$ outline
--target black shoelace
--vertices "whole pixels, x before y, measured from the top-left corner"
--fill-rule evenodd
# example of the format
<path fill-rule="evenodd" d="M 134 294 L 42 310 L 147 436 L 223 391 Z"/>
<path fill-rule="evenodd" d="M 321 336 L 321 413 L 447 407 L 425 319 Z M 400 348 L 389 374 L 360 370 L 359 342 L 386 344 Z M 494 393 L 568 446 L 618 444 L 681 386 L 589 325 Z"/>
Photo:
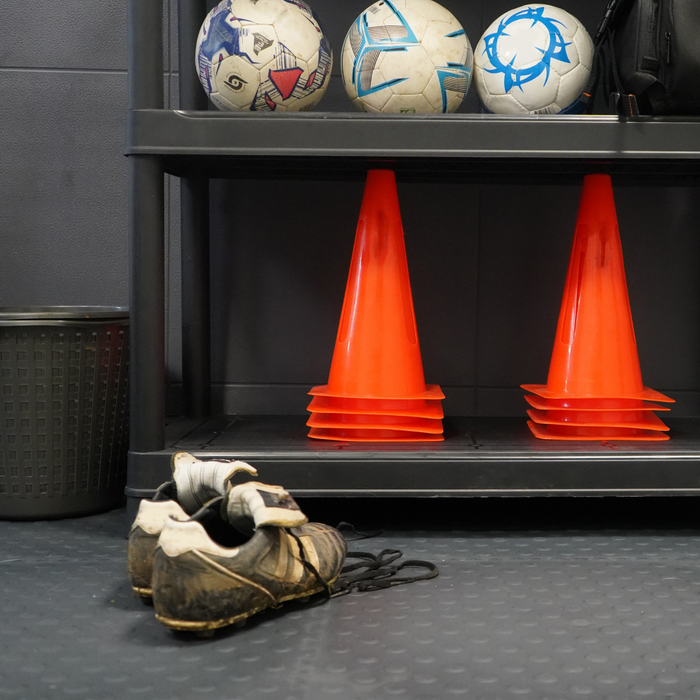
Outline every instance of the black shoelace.
<path fill-rule="evenodd" d="M 384 549 L 377 555 L 365 552 L 347 552 L 346 559 L 359 559 L 356 563 L 346 564 L 342 569 L 339 577 L 332 586 L 323 579 L 317 570 L 306 557 L 301 539 L 290 529 L 285 530 L 296 540 L 299 550 L 302 563 L 323 588 L 328 598 L 334 598 L 349 594 L 354 590 L 364 592 L 385 589 L 396 586 L 437 577 L 439 573 L 437 566 L 431 562 L 415 559 L 406 560 L 398 564 L 395 563 L 403 556 L 403 551 L 396 549 Z M 402 570 L 411 568 L 425 569 L 425 573 L 406 576 L 397 576 Z M 357 532 L 354 527 L 346 523 L 341 523 L 351 528 L 353 532 L 361 535 L 360 539 L 372 537 L 376 535 Z"/>
<path fill-rule="evenodd" d="M 332 588 L 331 597 L 337 597 L 348 594 L 354 590 L 362 592 L 384 589 L 413 582 L 435 578 L 439 573 L 437 566 L 431 562 L 415 559 L 409 559 L 398 564 L 394 563 L 403 556 L 403 551 L 396 549 L 384 549 L 378 555 L 364 552 L 348 552 L 347 557 L 361 560 L 352 564 L 346 564 L 341 571 L 341 575 Z M 425 573 L 405 576 L 396 576 L 399 572 L 411 568 L 417 568 L 426 569 Z"/>
<path fill-rule="evenodd" d="M 343 536 L 346 542 L 375 537 L 383 533 L 386 528 L 384 527 L 374 531 L 366 532 L 359 531 L 350 523 L 342 521 L 335 527 Z"/>

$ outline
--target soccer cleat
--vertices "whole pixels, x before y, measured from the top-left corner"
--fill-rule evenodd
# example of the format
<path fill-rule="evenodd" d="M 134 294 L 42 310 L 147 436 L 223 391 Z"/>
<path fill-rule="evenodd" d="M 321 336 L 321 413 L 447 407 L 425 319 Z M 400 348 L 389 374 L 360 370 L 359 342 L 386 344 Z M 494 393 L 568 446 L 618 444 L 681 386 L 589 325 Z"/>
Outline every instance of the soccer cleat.
<path fill-rule="evenodd" d="M 141 501 L 137 514 L 129 532 L 127 559 L 129 576 L 135 595 L 148 600 L 152 595 L 151 583 L 153 559 L 158 539 L 165 523 L 170 519 L 185 520 L 210 500 L 225 493 L 228 480 L 241 471 L 257 477 L 257 471 L 245 462 L 218 460 L 200 460 L 185 451 L 173 454 L 171 462 L 173 479 L 160 486 L 152 499 Z"/>
<path fill-rule="evenodd" d="M 292 497 L 283 488 L 251 482 L 231 488 L 227 496 L 212 501 L 187 521 L 169 520 L 162 531 L 154 557 L 153 576 L 153 598 L 157 619 L 170 628 L 201 633 L 241 622 L 251 616 L 268 608 L 274 608 L 286 601 L 305 598 L 323 591 L 329 592 L 340 574 L 346 554 L 345 539 L 335 528 L 317 523 L 309 523 Z"/>

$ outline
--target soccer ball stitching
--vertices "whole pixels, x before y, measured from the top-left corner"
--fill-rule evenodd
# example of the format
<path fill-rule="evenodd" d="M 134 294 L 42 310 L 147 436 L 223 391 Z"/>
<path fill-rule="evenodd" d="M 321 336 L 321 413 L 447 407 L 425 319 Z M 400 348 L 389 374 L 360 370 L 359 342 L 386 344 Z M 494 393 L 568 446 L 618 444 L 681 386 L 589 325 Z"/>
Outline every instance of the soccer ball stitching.
<path fill-rule="evenodd" d="M 223 0 L 207 16 L 200 31 L 196 51 L 196 63 L 200 80 L 205 91 L 220 110 L 311 110 L 325 93 L 331 74 L 332 52 L 316 16 L 304 0 L 267 0 L 259 5 L 259 1 Z"/>
<path fill-rule="evenodd" d="M 342 53 L 351 52 L 350 66 L 344 59 L 341 72 L 346 91 L 357 107 L 374 111 L 440 111 L 444 113 L 455 109 L 461 102 L 471 82 L 473 64 L 471 48 L 466 33 L 448 12 L 456 30 L 442 36 L 442 40 L 453 40 L 462 37 L 466 50 L 461 60 L 466 59 L 464 63 L 442 60 L 438 66 L 426 51 L 423 42 L 424 37 L 419 37 L 410 22 L 393 0 L 384 0 L 369 7 L 355 20 L 347 34 Z M 416 79 L 416 60 L 429 67 L 430 74 L 426 75 L 422 90 L 411 96 L 410 92 L 392 89 L 412 78 Z M 397 64 L 401 73 L 387 76 L 382 59 L 393 53 L 404 53 L 407 61 Z M 438 4 L 431 2 L 415 8 L 406 5 L 430 25 L 434 22 L 449 24 L 451 20 L 431 19 L 429 11 Z M 390 12 L 391 18 L 378 25 L 372 25 L 369 20 L 371 15 L 377 13 L 380 5 Z M 438 84 L 439 94 L 435 92 L 430 100 L 424 92 L 434 78 Z M 386 98 L 383 103 L 368 98 L 381 95 L 382 91 L 386 91 Z M 372 84 L 374 78 L 380 78 L 379 82 Z M 396 70 L 397 65 L 394 61 L 392 71 Z M 456 94 L 450 97 L 449 92 Z"/>

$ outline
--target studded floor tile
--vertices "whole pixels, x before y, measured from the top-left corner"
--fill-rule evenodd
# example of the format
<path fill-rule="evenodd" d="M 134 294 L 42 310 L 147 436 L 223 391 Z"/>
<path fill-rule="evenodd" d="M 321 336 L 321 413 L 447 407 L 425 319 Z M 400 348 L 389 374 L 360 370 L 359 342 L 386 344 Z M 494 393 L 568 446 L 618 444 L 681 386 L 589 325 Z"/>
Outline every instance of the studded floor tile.
<path fill-rule="evenodd" d="M 152 610 L 134 598 L 125 575 L 125 513 L 121 509 L 106 514 L 53 522 L 0 522 L 0 699 L 70 698 L 121 699 L 313 700 L 478 698 L 482 699 L 534 698 L 538 700 L 700 697 L 700 533 L 693 530 L 516 530 L 387 530 L 379 536 L 351 543 L 351 549 L 378 552 L 386 547 L 402 549 L 405 557 L 433 561 L 441 568 L 439 578 L 380 591 L 357 593 L 322 603 L 294 604 L 253 617 L 245 627 L 224 629 L 207 640 L 170 631 L 155 621 Z"/>

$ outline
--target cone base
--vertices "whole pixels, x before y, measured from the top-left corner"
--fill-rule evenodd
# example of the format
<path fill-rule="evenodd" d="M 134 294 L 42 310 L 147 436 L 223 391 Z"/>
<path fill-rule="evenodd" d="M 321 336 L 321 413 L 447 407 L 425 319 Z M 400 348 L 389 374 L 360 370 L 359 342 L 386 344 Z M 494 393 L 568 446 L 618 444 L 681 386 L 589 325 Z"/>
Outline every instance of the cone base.
<path fill-rule="evenodd" d="M 414 399 L 400 400 L 378 399 L 359 399 L 343 397 L 325 396 L 314 396 L 307 409 L 311 412 L 322 413 L 360 414 L 371 415 L 386 415 L 433 419 L 444 419 L 444 413 L 439 399 Z"/>
<path fill-rule="evenodd" d="M 363 429 L 345 429 L 311 428 L 308 434 L 310 438 L 343 442 L 426 442 L 444 441 L 444 436 L 395 430 Z"/>
<path fill-rule="evenodd" d="M 358 414 L 335 414 L 313 413 L 305 425 L 311 427 L 337 429 L 386 429 L 433 434 L 443 434 L 442 420 L 423 419 L 419 418 L 413 419 L 400 416 L 382 415 L 378 416 Z"/>
<path fill-rule="evenodd" d="M 425 391 L 413 394 L 409 394 L 398 396 L 380 396 L 352 394 L 341 394 L 335 391 L 329 389 L 328 385 L 317 386 L 311 389 L 308 393 L 314 396 L 341 398 L 364 399 L 369 399 L 385 401 L 399 401 L 423 399 L 426 400 L 445 399 L 445 396 L 438 385 L 425 384 Z"/>
<path fill-rule="evenodd" d="M 587 411 L 670 411 L 669 407 L 637 399 L 616 399 L 612 398 L 598 399 L 544 399 L 535 395 L 524 395 L 526 400 L 534 409 L 550 411 L 564 410 Z"/>
<path fill-rule="evenodd" d="M 562 392 L 550 391 L 546 385 L 522 384 L 520 387 L 545 399 L 587 400 L 592 399 L 608 399 L 611 395 L 601 396 L 589 395 L 583 396 L 579 395 L 575 396 Z M 675 400 L 668 397 L 650 388 L 644 387 L 639 393 L 613 397 L 617 399 L 634 399 L 652 401 L 657 401 L 667 403 L 675 403 Z"/>
<path fill-rule="evenodd" d="M 655 414 L 631 411 L 611 411 L 591 412 L 564 411 L 560 410 L 550 412 L 531 409 L 526 412 L 535 423 L 556 426 L 587 427 L 607 427 L 639 429 L 659 431 L 665 431 L 670 430 Z"/>
<path fill-rule="evenodd" d="M 661 441 L 670 439 L 668 434 L 663 432 L 635 429 L 629 429 L 612 427 L 608 428 L 603 427 L 543 426 L 537 424 L 532 421 L 528 421 L 528 426 L 537 439 L 568 441 Z"/>

